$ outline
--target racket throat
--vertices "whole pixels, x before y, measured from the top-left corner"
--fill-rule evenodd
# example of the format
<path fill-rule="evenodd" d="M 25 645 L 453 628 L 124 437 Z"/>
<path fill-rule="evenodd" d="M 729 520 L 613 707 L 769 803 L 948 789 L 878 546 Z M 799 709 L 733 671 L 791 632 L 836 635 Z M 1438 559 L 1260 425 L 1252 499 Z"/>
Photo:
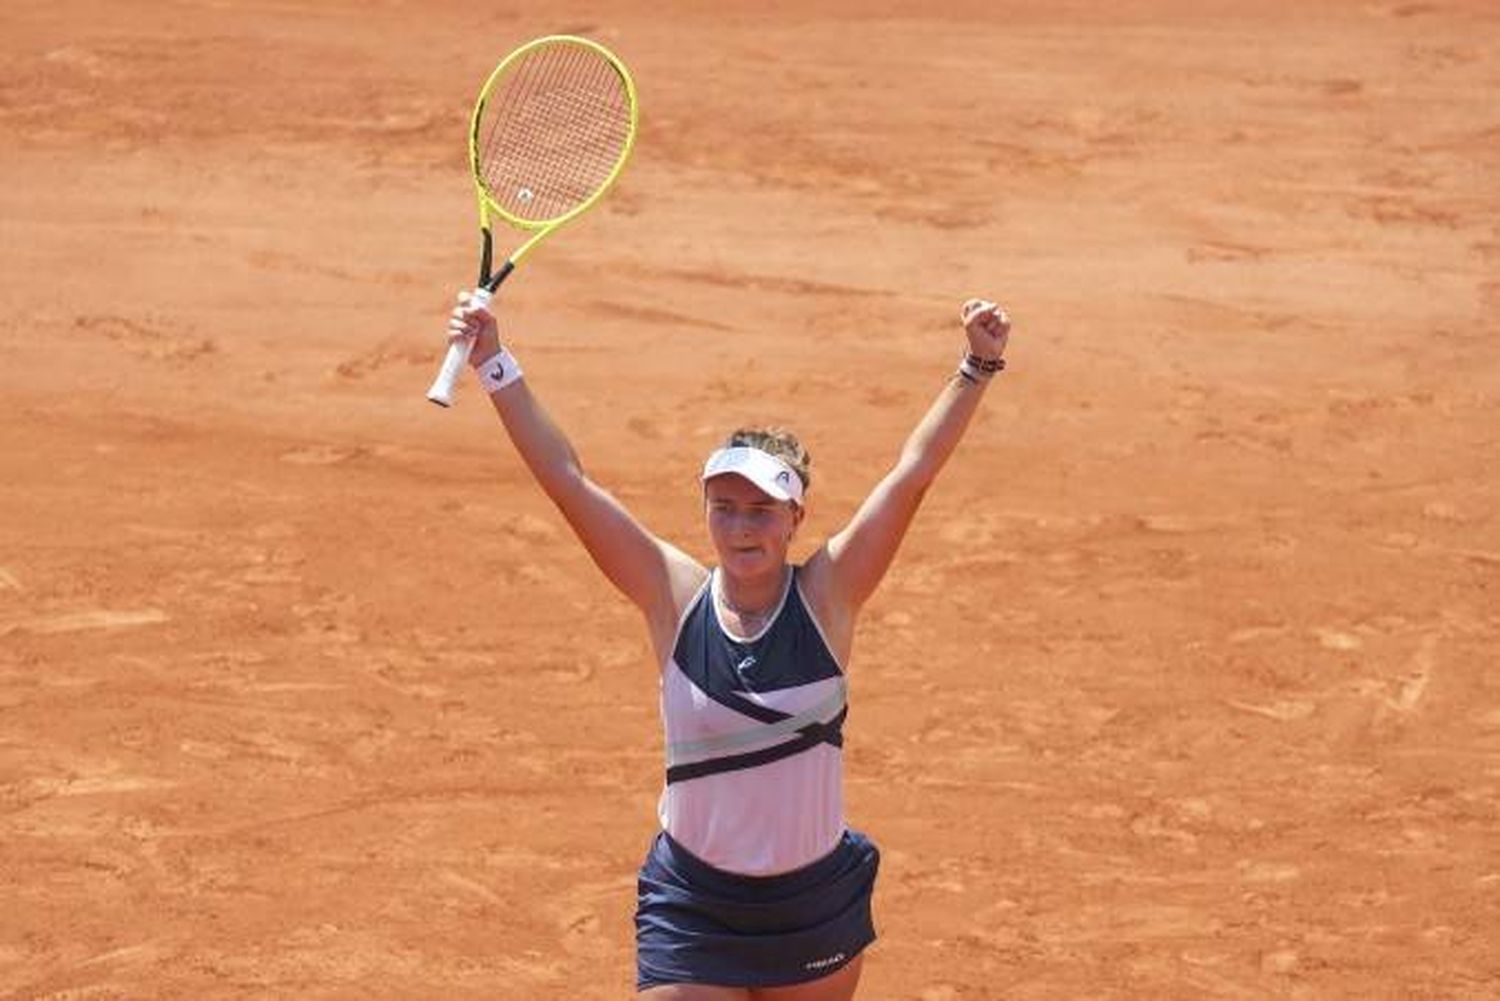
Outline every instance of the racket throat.
<path fill-rule="evenodd" d="M 493 252 L 493 240 L 490 228 L 486 224 L 481 230 L 482 242 L 479 275 L 477 283 L 478 287 L 489 287 L 488 283 L 491 276 L 491 272 Z"/>
<path fill-rule="evenodd" d="M 499 271 L 490 275 L 489 269 L 495 261 L 495 238 L 490 234 L 489 227 L 484 227 L 480 232 L 480 251 L 478 251 L 478 288 L 485 288 L 494 292 L 501 282 L 510 277 L 510 273 L 516 270 L 516 258 L 512 257 L 499 267 Z"/>
<path fill-rule="evenodd" d="M 493 276 L 486 277 L 482 273 L 481 280 L 481 285 L 493 292 L 502 284 L 515 268 L 513 260 L 507 260 Z M 488 273 L 487 266 L 484 274 Z"/>
<path fill-rule="evenodd" d="M 491 231 L 487 225 L 481 229 L 482 238 L 481 257 L 477 287 L 484 288 L 494 292 L 505 280 L 514 269 L 515 265 L 514 257 L 505 261 L 498 272 L 492 274 L 493 252 L 493 239 Z"/>

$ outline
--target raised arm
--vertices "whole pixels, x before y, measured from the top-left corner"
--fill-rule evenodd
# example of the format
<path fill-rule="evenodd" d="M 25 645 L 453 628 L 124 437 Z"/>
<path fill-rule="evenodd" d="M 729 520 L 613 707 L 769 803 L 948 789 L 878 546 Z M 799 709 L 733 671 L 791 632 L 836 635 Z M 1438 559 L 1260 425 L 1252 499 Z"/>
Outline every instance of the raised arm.
<path fill-rule="evenodd" d="M 1002 360 L 1010 328 L 1009 318 L 1001 307 L 983 300 L 969 300 L 961 313 L 968 342 L 968 359 L 948 381 L 904 445 L 895 466 L 883 477 L 852 518 L 808 563 L 808 573 L 814 576 L 826 612 L 848 621 L 875 591 L 892 561 L 923 497 L 960 441 L 985 392 L 991 374 L 1003 366 Z"/>
<path fill-rule="evenodd" d="M 678 608 L 686 603 L 707 572 L 693 559 L 647 531 L 618 500 L 589 478 L 570 442 L 530 390 L 525 379 L 513 377 L 520 370 L 500 347 L 495 318 L 486 308 L 470 308 L 465 300 L 454 312 L 450 327 L 452 334 L 476 338 L 470 361 L 478 372 L 485 374 L 490 398 L 510 438 L 540 486 L 553 501 L 597 565 L 615 587 L 643 611 L 656 638 L 675 627 Z"/>

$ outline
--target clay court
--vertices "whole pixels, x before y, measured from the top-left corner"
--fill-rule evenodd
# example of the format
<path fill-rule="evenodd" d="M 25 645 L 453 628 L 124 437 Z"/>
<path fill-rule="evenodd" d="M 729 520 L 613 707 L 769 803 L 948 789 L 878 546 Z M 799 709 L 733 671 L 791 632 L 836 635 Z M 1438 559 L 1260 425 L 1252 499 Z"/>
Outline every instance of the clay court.
<path fill-rule="evenodd" d="M 632 994 L 635 872 L 654 829 L 662 744 L 647 636 L 526 474 L 472 381 L 448 412 L 424 402 L 454 291 L 472 281 L 477 244 L 463 138 L 474 91 L 501 53 L 538 33 L 588 33 L 621 53 L 641 86 L 642 131 L 632 164 L 600 208 L 541 248 L 503 292 L 502 325 L 533 386 L 599 478 L 654 531 L 708 561 L 696 470 L 725 432 L 747 421 L 792 425 L 815 455 L 805 552 L 850 517 L 958 360 L 962 299 L 992 293 L 1016 316 L 1009 363 L 861 622 L 845 755 L 850 817 L 885 853 L 861 999 L 1452 999 L 1500 997 L 1500 466 L 1500 9 L 1490 2 L 756 3 L 562 2 L 523 13 L 452 2 L 9 2 L 0 44 L 0 797 L 0 998 L 622 998 Z"/>

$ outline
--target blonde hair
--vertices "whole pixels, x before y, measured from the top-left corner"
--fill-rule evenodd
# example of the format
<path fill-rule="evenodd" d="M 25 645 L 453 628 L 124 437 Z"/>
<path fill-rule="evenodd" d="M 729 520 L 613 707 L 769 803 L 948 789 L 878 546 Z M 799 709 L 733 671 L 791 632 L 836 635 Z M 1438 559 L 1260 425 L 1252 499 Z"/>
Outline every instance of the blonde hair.
<path fill-rule="evenodd" d="M 774 426 L 751 426 L 737 429 L 729 436 L 723 447 L 752 447 L 772 455 L 787 463 L 801 480 L 804 491 L 810 488 L 810 475 L 811 455 L 792 431 Z"/>

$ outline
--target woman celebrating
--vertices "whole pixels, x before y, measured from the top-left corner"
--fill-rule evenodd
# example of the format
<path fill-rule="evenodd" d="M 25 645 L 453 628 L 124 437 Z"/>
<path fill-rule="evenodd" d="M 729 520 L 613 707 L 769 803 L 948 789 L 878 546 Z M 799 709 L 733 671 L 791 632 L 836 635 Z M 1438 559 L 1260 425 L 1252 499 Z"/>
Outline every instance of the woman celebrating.
<path fill-rule="evenodd" d="M 875 938 L 869 906 L 880 856 L 873 843 L 845 825 L 842 791 L 842 728 L 847 713 L 845 675 L 858 612 L 879 585 L 928 487 L 958 444 L 991 378 L 1003 368 L 1010 323 L 1005 311 L 990 301 L 969 300 L 961 312 L 968 350 L 889 470 L 848 523 L 799 567 L 787 564 L 788 547 L 804 518 L 810 456 L 791 433 L 774 429 L 741 429 L 708 458 L 701 475 L 707 527 L 719 563 L 712 570 L 644 529 L 618 501 L 587 476 L 569 442 L 532 394 L 513 355 L 500 346 L 494 316 L 462 299 L 449 324 L 452 336 L 475 338 L 471 359 L 516 449 L 604 574 L 643 613 L 659 667 L 667 766 L 659 813 L 662 827 L 640 871 L 637 920 L 638 997 L 661 1001 L 847 1001 L 857 989 L 864 948 Z"/>

